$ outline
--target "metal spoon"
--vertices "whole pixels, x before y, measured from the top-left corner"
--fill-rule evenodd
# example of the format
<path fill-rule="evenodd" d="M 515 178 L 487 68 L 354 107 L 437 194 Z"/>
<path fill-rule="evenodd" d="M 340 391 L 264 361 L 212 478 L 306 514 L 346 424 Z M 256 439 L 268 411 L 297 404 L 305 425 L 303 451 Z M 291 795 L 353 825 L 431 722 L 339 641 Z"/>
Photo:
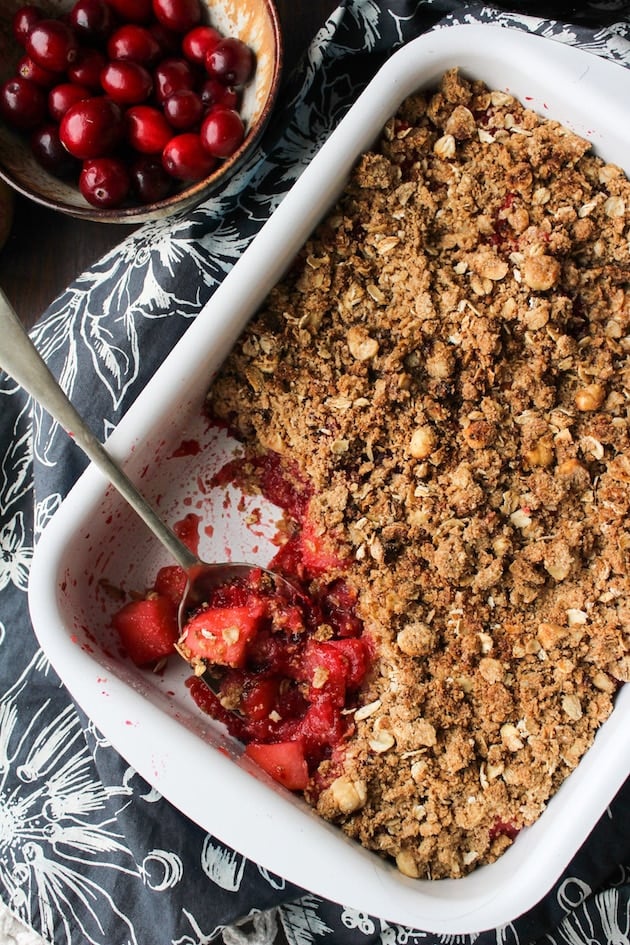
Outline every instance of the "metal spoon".
<path fill-rule="evenodd" d="M 135 511 L 187 575 L 187 584 L 178 613 L 180 634 L 190 613 L 206 601 L 214 589 L 232 581 L 246 578 L 257 565 L 240 562 L 206 563 L 191 551 L 162 520 L 98 439 L 72 404 L 35 347 L 4 293 L 0 289 L 0 331 L 2 338 L 2 347 L 0 351 L 0 366 L 9 374 L 64 428 L 92 462 Z M 292 598 L 301 594 L 289 581 L 275 573 L 262 568 L 282 595 Z M 203 677 L 207 684 L 216 692 L 216 680 L 210 668 Z"/>

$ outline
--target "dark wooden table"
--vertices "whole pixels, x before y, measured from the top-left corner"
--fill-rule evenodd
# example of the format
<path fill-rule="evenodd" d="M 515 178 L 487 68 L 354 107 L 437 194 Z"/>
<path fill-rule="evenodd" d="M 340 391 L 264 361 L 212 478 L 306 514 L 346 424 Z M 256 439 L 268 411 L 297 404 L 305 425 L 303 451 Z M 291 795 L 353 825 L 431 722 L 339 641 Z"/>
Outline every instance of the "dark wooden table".
<path fill-rule="evenodd" d="M 25 324 L 30 326 L 62 290 L 77 276 L 123 239 L 134 227 L 130 225 L 102 224 L 79 220 L 49 210 L 19 196 L 16 201 L 14 222 L 10 238 L 0 254 L 0 285 Z M 290 74 L 319 27 L 337 4 L 336 0 L 310 0 L 303 2 L 292 0 L 275 0 L 282 26 L 285 51 L 284 77 Z"/>

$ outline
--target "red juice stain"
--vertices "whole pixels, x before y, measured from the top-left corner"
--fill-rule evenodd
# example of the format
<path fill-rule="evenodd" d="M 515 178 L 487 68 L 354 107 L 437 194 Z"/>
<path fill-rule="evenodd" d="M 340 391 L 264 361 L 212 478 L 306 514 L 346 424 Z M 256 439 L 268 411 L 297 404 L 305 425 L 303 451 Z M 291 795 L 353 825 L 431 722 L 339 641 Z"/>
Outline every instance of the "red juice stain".
<path fill-rule="evenodd" d="M 174 525 L 174 529 L 175 533 L 180 539 L 194 554 L 198 554 L 199 538 L 199 526 L 202 518 L 197 514 L 191 512 L 185 516 Z"/>
<path fill-rule="evenodd" d="M 193 456 L 199 454 L 201 451 L 201 445 L 196 439 L 189 439 L 187 440 L 183 440 L 177 448 L 173 451 L 172 456 L 177 457 Z"/>

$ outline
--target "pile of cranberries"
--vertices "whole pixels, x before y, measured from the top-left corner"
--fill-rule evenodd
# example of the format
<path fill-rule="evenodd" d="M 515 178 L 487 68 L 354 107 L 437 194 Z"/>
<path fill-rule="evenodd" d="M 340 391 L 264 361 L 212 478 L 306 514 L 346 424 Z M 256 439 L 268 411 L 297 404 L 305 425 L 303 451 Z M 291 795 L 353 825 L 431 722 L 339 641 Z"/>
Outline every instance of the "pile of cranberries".
<path fill-rule="evenodd" d="M 75 181 L 86 200 L 98 208 L 114 208 L 126 203 L 148 204 L 163 199 L 179 186 L 205 178 L 240 146 L 246 131 L 239 109 L 242 89 L 251 79 L 255 66 L 253 50 L 237 37 L 225 36 L 204 21 L 200 0 L 77 0 L 67 15 L 52 19 L 34 4 L 22 6 L 13 17 L 13 33 L 24 52 L 15 74 L 0 87 L 0 115 L 14 129 L 28 136 L 35 159 L 54 176 Z"/>

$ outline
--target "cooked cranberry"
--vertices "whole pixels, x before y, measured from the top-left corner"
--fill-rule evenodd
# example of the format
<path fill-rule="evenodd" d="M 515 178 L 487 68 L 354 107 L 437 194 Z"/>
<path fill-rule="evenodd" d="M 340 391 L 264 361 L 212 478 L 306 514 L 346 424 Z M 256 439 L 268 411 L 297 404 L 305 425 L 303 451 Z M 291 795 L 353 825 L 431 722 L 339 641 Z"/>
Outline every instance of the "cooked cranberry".
<path fill-rule="evenodd" d="M 199 135 L 192 132 L 186 132 L 172 138 L 164 149 L 162 157 L 163 165 L 168 173 L 176 179 L 187 181 L 195 181 L 200 180 L 210 174 L 216 164 L 216 160 L 203 148 Z"/>
<path fill-rule="evenodd" d="M 146 100 L 151 93 L 153 84 L 150 73 L 141 64 L 128 60 L 120 60 L 107 63 L 101 75 L 101 83 L 104 90 L 116 103 L 123 105 L 137 104 Z"/>
<path fill-rule="evenodd" d="M 80 162 L 69 154 L 60 141 L 58 127 L 55 123 L 49 123 L 39 127 L 31 136 L 30 143 L 33 154 L 39 164 L 56 177 L 64 179 L 77 177 L 81 168 Z"/>
<path fill-rule="evenodd" d="M 23 131 L 29 131 L 34 129 L 44 121 L 46 116 L 46 95 L 42 88 L 31 81 L 20 76 L 16 76 L 6 81 L 0 88 L 0 112 L 7 123 L 16 129 Z"/>
<path fill-rule="evenodd" d="M 163 102 L 175 92 L 184 89 L 195 89 L 195 77 L 191 66 L 185 59 L 177 58 L 166 58 L 155 69 L 153 74 L 155 93 L 159 101 Z"/>
<path fill-rule="evenodd" d="M 144 65 L 154 65 L 159 59 L 161 52 L 160 45 L 148 28 L 135 24 L 125 24 L 117 29 L 109 38 L 107 46 L 107 54 L 111 60 L 131 60 Z"/>
<path fill-rule="evenodd" d="M 36 63 L 30 57 L 26 55 L 19 61 L 17 71 L 20 76 L 34 82 L 44 88 L 48 88 L 60 81 L 60 74 L 43 68 Z"/>
<path fill-rule="evenodd" d="M 147 155 L 141 155 L 131 165 L 130 174 L 132 189 L 142 204 L 154 203 L 164 199 L 171 193 L 174 184 L 173 179 L 165 170 L 159 156 Z"/>
<path fill-rule="evenodd" d="M 24 46 L 28 35 L 35 23 L 43 18 L 43 14 L 39 7 L 30 3 L 19 8 L 14 15 L 12 23 L 12 28 L 14 37 L 20 45 Z"/>
<path fill-rule="evenodd" d="M 78 42 L 72 29 L 60 20 L 44 19 L 35 23 L 28 35 L 26 42 L 26 51 L 37 64 L 53 72 L 64 72 L 73 62 L 77 57 L 78 49 Z"/>
<path fill-rule="evenodd" d="M 198 94 L 191 90 L 181 89 L 165 100 L 163 107 L 165 116 L 172 127 L 179 130 L 186 130 L 191 129 L 198 124 L 204 114 L 204 109 L 201 99 Z"/>
<path fill-rule="evenodd" d="M 51 116 L 56 122 L 60 122 L 63 117 L 70 107 L 77 102 L 90 98 L 93 94 L 87 87 L 78 85 L 74 83 L 60 83 L 51 89 L 48 95 L 48 109 Z"/>
<path fill-rule="evenodd" d="M 207 110 L 214 105 L 223 105 L 229 108 L 238 108 L 240 97 L 238 92 L 232 87 L 221 82 L 217 79 L 209 78 L 203 82 L 201 89 L 201 97 L 202 103 Z"/>
<path fill-rule="evenodd" d="M 208 51 L 216 46 L 222 37 L 218 30 L 206 25 L 201 25 L 193 28 L 186 33 L 182 40 L 181 46 L 183 54 L 189 61 L 203 66 L 205 63 L 205 58 Z"/>
<path fill-rule="evenodd" d="M 148 23 L 151 17 L 151 0 L 108 0 L 122 22 L 135 23 Z"/>
<path fill-rule="evenodd" d="M 205 63 L 208 74 L 228 84 L 243 85 L 248 81 L 252 74 L 254 66 L 254 57 L 251 48 L 236 37 L 225 37 L 214 48 L 209 50 L 206 56 Z"/>
<path fill-rule="evenodd" d="M 130 176 L 124 163 L 116 158 L 104 157 L 85 161 L 79 177 L 79 189 L 86 200 L 94 206 L 102 208 L 113 208 L 118 206 L 124 201 L 128 194 L 131 186 Z"/>
<path fill-rule="evenodd" d="M 203 146 L 210 154 L 218 158 L 227 158 L 234 153 L 244 138 L 244 124 L 239 114 L 234 109 L 230 109 L 223 106 L 215 106 L 208 113 L 201 126 L 200 135 Z"/>
<path fill-rule="evenodd" d="M 123 131 L 123 122 L 121 108 L 107 96 L 98 96 L 77 103 L 70 107 L 64 116 L 60 125 L 60 137 L 63 144 L 72 155 L 83 160 L 107 155 L 112 152 L 121 139 Z"/>
<path fill-rule="evenodd" d="M 185 33 L 201 22 L 202 13 L 200 0 L 152 0 L 153 12 L 157 20 L 167 28 L 179 33 Z"/>
<path fill-rule="evenodd" d="M 125 131 L 128 143 L 136 150 L 144 154 L 161 154 L 165 146 L 173 136 L 173 130 L 162 112 L 157 108 L 147 105 L 137 105 L 128 109 L 125 115 Z"/>
<path fill-rule="evenodd" d="M 105 56 L 99 51 L 93 48 L 86 47 L 79 50 L 76 60 L 67 70 L 67 75 L 69 79 L 77 84 L 85 86 L 93 90 L 101 91 L 101 86 L 100 77 L 103 69 L 107 63 Z"/>
<path fill-rule="evenodd" d="M 99 43 L 105 41 L 114 27 L 115 17 L 112 8 L 106 0 L 77 0 L 70 13 L 70 23 L 82 41 Z"/>

